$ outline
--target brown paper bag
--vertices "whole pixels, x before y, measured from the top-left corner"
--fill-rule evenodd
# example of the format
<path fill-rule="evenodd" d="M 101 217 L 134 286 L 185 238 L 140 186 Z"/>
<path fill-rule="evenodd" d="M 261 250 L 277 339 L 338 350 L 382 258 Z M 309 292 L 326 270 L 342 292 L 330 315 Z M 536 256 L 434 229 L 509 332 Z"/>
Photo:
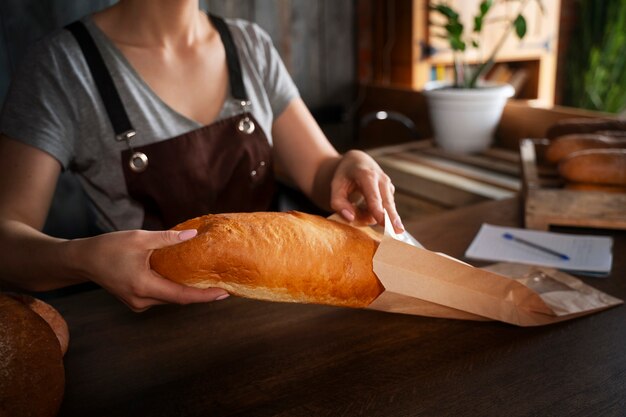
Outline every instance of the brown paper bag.
<path fill-rule="evenodd" d="M 435 317 L 474 320 L 497 320 L 521 326 L 543 325 L 570 319 L 622 304 L 623 301 L 596 290 L 571 275 L 549 268 L 509 263 L 496 264 L 486 268 L 476 268 L 446 255 L 432 252 L 400 241 L 393 231 L 387 216 L 383 236 L 376 236 L 380 243 L 373 260 L 374 271 L 386 289 L 368 308 L 381 311 Z"/>
<path fill-rule="evenodd" d="M 544 325 L 588 314 L 623 303 L 622 301 L 598 291 L 569 275 L 552 269 L 513 264 L 498 264 L 489 270 L 476 268 L 446 256 L 411 246 L 388 237 L 384 237 L 374 257 L 374 271 L 386 289 L 368 308 L 378 310 L 438 317 L 470 319 L 491 319 L 521 326 Z M 504 276 L 509 273 L 514 279 Z"/>

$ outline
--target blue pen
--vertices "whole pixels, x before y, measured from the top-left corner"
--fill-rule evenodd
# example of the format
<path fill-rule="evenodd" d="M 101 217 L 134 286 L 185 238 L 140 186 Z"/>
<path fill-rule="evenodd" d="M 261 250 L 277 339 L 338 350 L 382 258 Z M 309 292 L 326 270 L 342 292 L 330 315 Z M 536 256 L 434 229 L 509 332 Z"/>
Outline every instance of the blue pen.
<path fill-rule="evenodd" d="M 522 244 L 552 255 L 566 261 L 570 259 L 569 256 L 566 255 L 545 247 L 529 241 L 520 238 L 513 235 L 509 233 L 504 233 L 502 236 L 506 239 Z"/>

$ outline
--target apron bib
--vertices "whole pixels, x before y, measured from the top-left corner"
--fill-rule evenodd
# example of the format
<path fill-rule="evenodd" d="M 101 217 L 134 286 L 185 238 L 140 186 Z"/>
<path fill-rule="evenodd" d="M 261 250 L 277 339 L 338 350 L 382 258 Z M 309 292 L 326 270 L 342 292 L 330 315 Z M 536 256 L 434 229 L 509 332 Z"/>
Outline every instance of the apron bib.
<path fill-rule="evenodd" d="M 67 27 L 79 43 L 102 98 L 115 132 L 115 140 L 126 142 L 128 148 L 121 152 L 122 168 L 129 195 L 144 207 L 143 229 L 152 230 L 166 229 L 188 219 L 209 213 L 255 211 L 264 211 L 270 208 L 275 188 L 272 165 L 272 150 L 265 134 L 248 110 L 250 105 L 243 81 L 237 50 L 227 25 L 221 18 L 210 15 L 210 19 L 219 33 L 225 48 L 232 96 L 239 102 L 242 108 L 242 113 L 172 138 L 147 145 L 135 147 L 131 143 L 136 133 L 130 122 L 115 86 L 95 43 L 82 23 L 77 21 Z"/>

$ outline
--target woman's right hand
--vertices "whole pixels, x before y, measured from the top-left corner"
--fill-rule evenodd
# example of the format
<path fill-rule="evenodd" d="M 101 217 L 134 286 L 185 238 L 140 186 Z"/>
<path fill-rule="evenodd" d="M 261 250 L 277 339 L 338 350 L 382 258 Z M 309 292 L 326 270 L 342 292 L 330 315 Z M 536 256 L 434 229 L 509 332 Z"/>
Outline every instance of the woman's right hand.
<path fill-rule="evenodd" d="M 79 268 L 78 272 L 81 276 L 98 284 L 116 296 L 134 311 L 143 311 L 154 305 L 168 303 L 185 304 L 220 300 L 228 296 L 227 292 L 220 288 L 199 289 L 179 284 L 168 280 L 150 268 L 150 254 L 156 249 L 176 244 L 194 237 L 198 233 L 194 229 L 181 231 L 149 231 L 137 230 L 108 233 L 94 237 L 69 241 L 72 263 Z"/>
<path fill-rule="evenodd" d="M 139 230 L 109 233 L 93 237 L 68 241 L 48 236 L 41 232 L 48 212 L 61 168 L 60 163 L 47 152 L 0 135 L 0 278 L 7 286 L 32 291 L 46 291 L 91 280 L 115 295 L 135 311 L 142 311 L 155 304 L 172 303 L 184 304 L 217 300 L 228 295 L 224 290 L 215 288 L 203 290 L 184 286 L 165 279 L 150 268 L 150 254 L 155 249 L 175 244 L 195 236 L 196 231 L 158 231 L 152 232 Z"/>

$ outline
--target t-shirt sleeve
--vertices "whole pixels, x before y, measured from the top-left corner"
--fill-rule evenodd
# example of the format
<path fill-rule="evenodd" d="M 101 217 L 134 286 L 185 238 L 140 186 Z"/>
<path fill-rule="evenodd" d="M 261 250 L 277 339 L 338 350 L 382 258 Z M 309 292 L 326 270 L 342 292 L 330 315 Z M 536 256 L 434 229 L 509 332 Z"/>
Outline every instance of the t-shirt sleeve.
<path fill-rule="evenodd" d="M 288 71 L 280 55 L 273 44 L 272 40 L 268 34 L 262 28 L 256 24 L 251 24 L 251 28 L 254 32 L 258 44 L 256 49 L 257 53 L 261 55 L 259 61 L 264 62 L 265 65 L 261 68 L 263 80 L 271 107 L 275 119 L 279 116 L 293 99 L 299 97 L 299 92 Z"/>
<path fill-rule="evenodd" d="M 55 47 L 46 41 L 41 41 L 33 46 L 20 63 L 12 77 L 11 83 L 0 116 L 0 132 L 13 139 L 40 149 L 50 154 L 60 162 L 63 168 L 67 168 L 72 158 L 75 138 L 75 113 L 70 95 L 72 89 L 66 84 L 71 81 L 64 77 L 63 57 Z"/>

